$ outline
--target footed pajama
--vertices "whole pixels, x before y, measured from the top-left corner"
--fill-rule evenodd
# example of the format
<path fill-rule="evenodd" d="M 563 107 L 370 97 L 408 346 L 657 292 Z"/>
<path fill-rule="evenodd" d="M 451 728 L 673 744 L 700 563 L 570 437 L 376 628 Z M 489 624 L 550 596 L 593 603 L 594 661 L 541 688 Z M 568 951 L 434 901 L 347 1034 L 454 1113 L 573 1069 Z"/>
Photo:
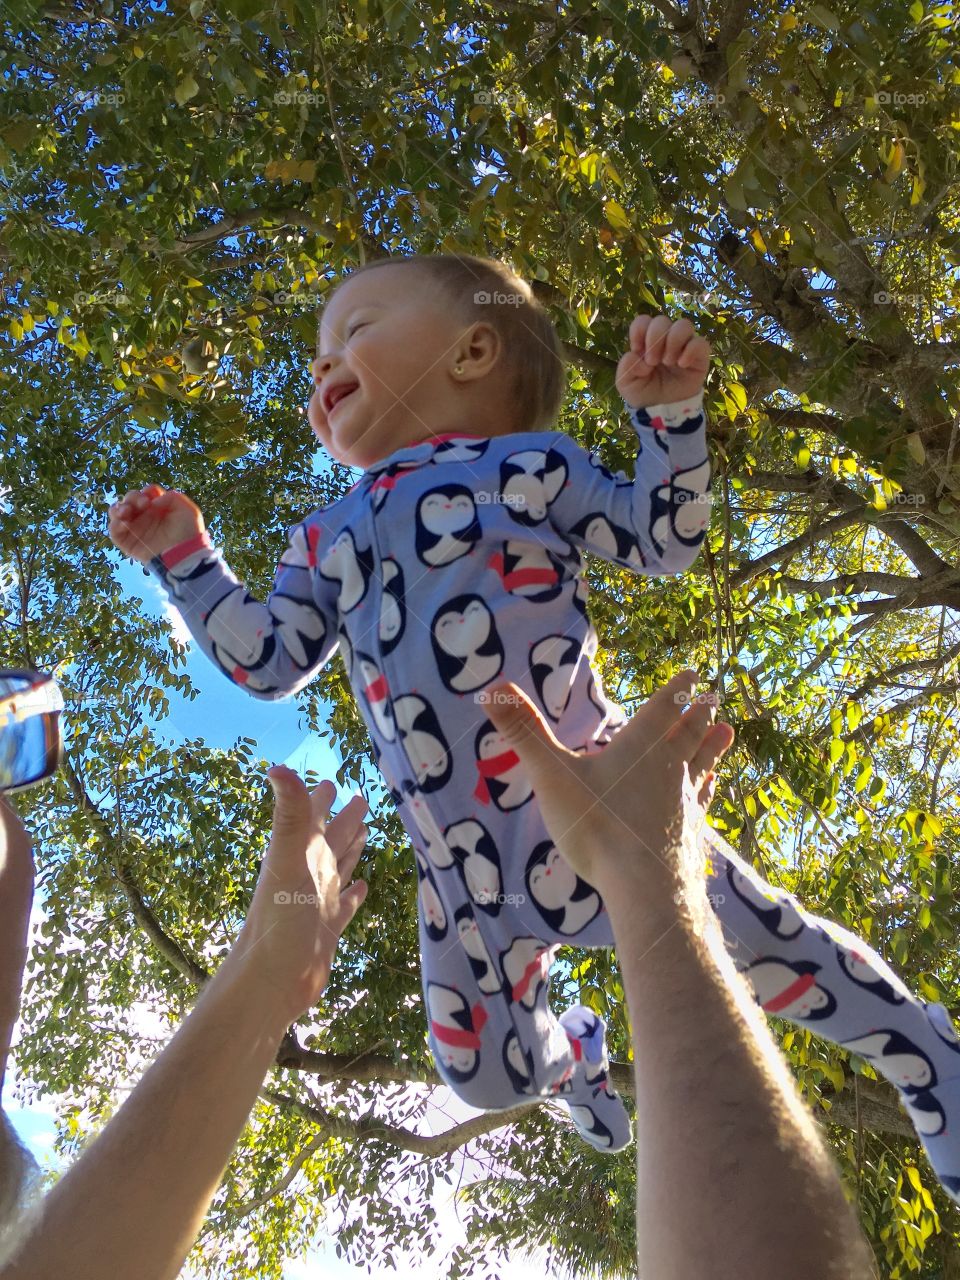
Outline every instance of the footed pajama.
<path fill-rule="evenodd" d="M 507 1109 L 524 1099 L 553 1096 L 565 1102 L 582 1137 L 601 1149 L 616 1150 L 630 1140 L 630 1125 L 621 1101 L 608 1086 L 602 1021 L 579 1006 L 556 1019 L 547 1000 L 550 961 L 557 945 L 610 946 L 613 938 L 600 896 L 571 872 L 550 841 L 523 769 L 486 714 L 490 687 L 512 680 L 539 706 L 559 739 L 575 751 L 603 745 L 625 721 L 623 710 L 608 700 L 591 665 L 598 643 L 586 611 L 585 551 L 647 576 L 682 572 L 694 561 L 707 524 L 710 478 L 701 398 L 632 413 L 639 449 L 634 480 L 614 474 L 562 432 L 437 437 L 403 448 L 369 468 L 344 498 L 293 527 L 266 604 L 253 600 L 203 534 L 150 563 L 199 645 L 229 678 L 259 698 L 276 699 L 303 688 L 339 647 L 382 774 L 410 836 L 416 858 L 423 983 L 430 1042 L 441 1075 L 460 1096 L 482 1108 Z M 766 1008 L 856 1049 L 898 1084 L 946 1186 L 960 1171 L 953 1149 L 957 1047 L 948 1019 L 917 1002 L 869 950 L 767 889 L 731 852 L 718 848 L 712 889 L 728 943 Z"/>

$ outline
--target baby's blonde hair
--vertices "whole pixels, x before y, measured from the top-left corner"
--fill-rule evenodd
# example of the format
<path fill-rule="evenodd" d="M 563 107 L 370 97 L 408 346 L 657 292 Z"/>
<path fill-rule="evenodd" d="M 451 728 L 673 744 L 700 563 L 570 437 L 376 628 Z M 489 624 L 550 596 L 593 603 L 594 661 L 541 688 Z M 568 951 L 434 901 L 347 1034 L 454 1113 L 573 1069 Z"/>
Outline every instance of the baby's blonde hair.
<path fill-rule="evenodd" d="M 501 260 L 464 254 L 436 253 L 377 259 L 355 270 L 346 279 L 386 266 L 404 266 L 429 279 L 467 327 L 474 322 L 486 322 L 497 332 L 502 344 L 503 371 L 513 412 L 514 432 L 547 430 L 553 428 L 564 399 L 566 379 L 563 349 L 549 314 L 535 297 L 529 285 Z"/>

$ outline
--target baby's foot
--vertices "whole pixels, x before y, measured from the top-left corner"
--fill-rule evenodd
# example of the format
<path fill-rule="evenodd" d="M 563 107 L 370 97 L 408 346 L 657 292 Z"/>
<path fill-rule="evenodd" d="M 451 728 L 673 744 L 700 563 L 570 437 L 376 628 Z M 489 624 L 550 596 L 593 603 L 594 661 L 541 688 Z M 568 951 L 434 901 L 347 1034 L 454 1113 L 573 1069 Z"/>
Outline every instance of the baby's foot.
<path fill-rule="evenodd" d="M 583 1139 L 597 1150 L 608 1152 L 618 1151 L 629 1145 L 633 1137 L 631 1122 L 620 1097 L 608 1082 L 609 1065 L 605 1047 L 605 1022 L 585 1006 L 573 1006 L 562 1014 L 559 1019 L 569 1039 L 577 1063 L 569 1084 L 569 1091 L 563 1100 L 567 1103 L 574 1124 Z"/>
<path fill-rule="evenodd" d="M 901 1101 L 915 1128 L 937 1177 L 953 1200 L 960 1203 L 960 1041 L 947 1010 L 939 1003 L 914 1004 L 902 1010 L 903 1023 L 909 1034 L 893 1027 L 874 1031 L 853 1041 L 843 1041 L 844 1045 L 866 1059 L 898 1089 Z"/>

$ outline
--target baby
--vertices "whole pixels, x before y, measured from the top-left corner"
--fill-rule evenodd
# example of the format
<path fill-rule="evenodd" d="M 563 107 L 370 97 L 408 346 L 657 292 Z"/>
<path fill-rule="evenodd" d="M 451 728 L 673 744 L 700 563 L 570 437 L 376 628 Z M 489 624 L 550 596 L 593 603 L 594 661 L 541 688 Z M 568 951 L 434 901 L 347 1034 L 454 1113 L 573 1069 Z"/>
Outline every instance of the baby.
<path fill-rule="evenodd" d="M 525 283 L 499 262 L 458 254 L 376 261 L 348 276 L 326 303 L 308 417 L 329 455 L 364 472 L 347 496 L 293 526 L 267 603 L 255 602 L 212 547 L 199 509 L 183 494 L 152 485 L 111 507 L 110 535 L 117 548 L 152 568 L 203 649 L 229 678 L 259 698 L 278 699 L 304 687 L 339 647 L 382 774 L 410 836 L 416 856 L 422 973 L 431 1047 L 441 1076 L 468 1104 L 500 1110 L 540 1096 L 561 1099 L 583 1138 L 599 1150 L 617 1151 L 631 1140 L 630 1118 L 608 1080 L 603 1020 L 581 1005 L 554 1016 L 548 1002 L 550 965 L 558 945 L 612 946 L 611 930 L 602 900 L 561 858 L 549 838 L 524 771 L 485 713 L 488 688 L 512 680 L 532 698 L 568 748 L 599 750 L 626 720 L 607 698 L 590 663 L 598 644 L 586 610 L 585 551 L 647 576 L 683 572 L 696 558 L 709 515 L 709 475 L 702 396 L 710 351 L 688 321 L 636 316 L 615 379 L 639 442 L 634 479 L 612 473 L 565 434 L 551 430 L 565 393 L 562 349 L 551 322 Z M 809 916 L 787 895 L 768 887 L 717 835 L 705 831 L 711 894 L 728 946 L 763 1008 L 857 1051 L 895 1084 L 946 1187 L 960 1195 L 960 1044 L 944 1008 L 917 1000 L 867 945 L 832 923 Z"/>

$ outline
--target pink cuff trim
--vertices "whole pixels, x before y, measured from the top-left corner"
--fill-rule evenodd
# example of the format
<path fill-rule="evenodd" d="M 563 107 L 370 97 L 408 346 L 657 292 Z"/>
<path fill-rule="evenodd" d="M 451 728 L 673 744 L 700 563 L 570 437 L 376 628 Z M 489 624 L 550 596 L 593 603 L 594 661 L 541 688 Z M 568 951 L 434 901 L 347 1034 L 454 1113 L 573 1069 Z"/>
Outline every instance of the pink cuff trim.
<path fill-rule="evenodd" d="M 212 543 L 207 532 L 205 531 L 170 548 L 160 556 L 161 560 L 166 569 L 171 569 L 192 554 L 203 549 L 212 548 Z"/>

